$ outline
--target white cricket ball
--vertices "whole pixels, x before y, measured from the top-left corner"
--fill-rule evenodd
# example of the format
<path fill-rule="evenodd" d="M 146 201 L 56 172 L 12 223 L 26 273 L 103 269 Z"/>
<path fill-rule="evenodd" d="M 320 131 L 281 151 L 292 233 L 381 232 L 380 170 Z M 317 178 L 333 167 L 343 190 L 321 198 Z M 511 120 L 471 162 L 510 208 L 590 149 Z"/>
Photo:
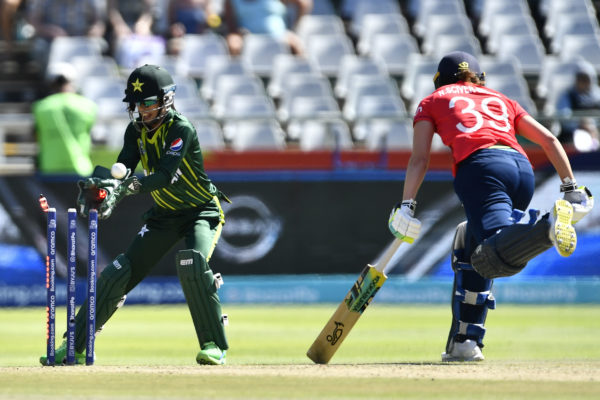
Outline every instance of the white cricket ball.
<path fill-rule="evenodd" d="M 122 179 L 126 176 L 127 172 L 127 168 L 124 164 L 120 163 L 116 163 L 112 165 L 111 170 L 111 175 L 116 179 Z"/>

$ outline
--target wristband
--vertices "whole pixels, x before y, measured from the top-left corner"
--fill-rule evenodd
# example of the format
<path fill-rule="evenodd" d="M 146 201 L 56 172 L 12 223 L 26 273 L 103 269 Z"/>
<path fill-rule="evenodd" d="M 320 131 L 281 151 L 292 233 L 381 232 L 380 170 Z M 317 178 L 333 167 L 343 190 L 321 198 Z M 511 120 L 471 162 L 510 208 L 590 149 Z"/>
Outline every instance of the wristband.
<path fill-rule="evenodd" d="M 576 179 L 571 179 L 567 177 L 568 178 L 564 178 L 560 186 L 560 192 L 563 193 L 567 192 L 571 192 L 577 189 L 577 184 L 575 180 Z"/>

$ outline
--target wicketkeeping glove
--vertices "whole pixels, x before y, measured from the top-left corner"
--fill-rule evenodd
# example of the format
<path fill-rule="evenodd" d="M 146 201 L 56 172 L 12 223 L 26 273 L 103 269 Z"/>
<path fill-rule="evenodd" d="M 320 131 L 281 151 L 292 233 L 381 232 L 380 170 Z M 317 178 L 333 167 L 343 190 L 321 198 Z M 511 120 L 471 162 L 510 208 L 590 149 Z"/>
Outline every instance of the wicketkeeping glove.
<path fill-rule="evenodd" d="M 117 204 L 126 196 L 139 193 L 141 186 L 140 182 L 136 176 L 132 176 L 122 181 L 114 179 L 109 181 L 114 181 L 117 186 L 109 192 L 104 200 L 100 205 L 98 209 L 98 215 L 100 219 L 105 219 L 109 218 Z"/>
<path fill-rule="evenodd" d="M 91 177 L 84 180 L 79 180 L 78 182 L 79 194 L 77 200 L 77 209 L 79 214 L 83 217 L 87 217 L 90 209 L 98 209 L 100 205 L 108 195 L 117 186 L 115 182 L 109 182 L 112 180 L 103 179 L 95 177 Z"/>
<path fill-rule="evenodd" d="M 388 223 L 388 226 L 392 234 L 399 239 L 408 243 L 413 243 L 415 239 L 417 239 L 420 233 L 421 223 L 418 219 L 414 218 L 414 214 L 416 207 L 416 201 L 412 200 L 408 200 L 400 203 L 395 206 L 390 215 Z"/>
<path fill-rule="evenodd" d="M 574 225 L 592 210 L 594 204 L 594 200 L 590 190 L 584 186 L 580 186 L 578 187 L 575 181 L 568 178 L 566 178 L 560 186 L 560 191 L 564 193 L 563 199 L 569 201 L 573 207 L 573 211 L 572 224 Z"/>

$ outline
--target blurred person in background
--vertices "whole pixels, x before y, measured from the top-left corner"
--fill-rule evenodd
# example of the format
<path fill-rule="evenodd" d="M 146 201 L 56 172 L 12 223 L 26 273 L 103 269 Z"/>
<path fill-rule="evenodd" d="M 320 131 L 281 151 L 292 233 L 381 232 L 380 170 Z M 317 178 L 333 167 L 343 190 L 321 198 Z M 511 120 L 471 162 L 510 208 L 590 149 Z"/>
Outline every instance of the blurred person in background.
<path fill-rule="evenodd" d="M 34 54 L 45 70 L 50 44 L 54 38 L 64 36 L 84 36 L 102 39 L 106 30 L 104 4 L 103 0 L 29 0 L 28 5 L 28 22 L 33 26 L 35 33 Z"/>
<path fill-rule="evenodd" d="M 239 55 L 243 47 L 243 37 L 245 33 L 262 34 L 268 34 L 280 39 L 288 45 L 295 55 L 304 55 L 304 44 L 295 31 L 298 21 L 305 15 L 311 12 L 313 4 L 312 0 L 225 0 L 223 18 L 226 29 L 226 38 L 230 53 L 234 55 Z M 292 8 L 296 18 L 288 25 L 287 21 L 288 8 Z"/>
<path fill-rule="evenodd" d="M 109 24 L 109 39 L 111 51 L 119 65 L 126 68 L 133 68 L 138 65 L 140 60 L 149 56 L 163 56 L 166 52 L 166 43 L 163 28 L 160 23 L 163 11 L 156 0 L 107 0 L 107 12 Z"/>
<path fill-rule="evenodd" d="M 38 168 L 41 173 L 48 174 L 54 173 L 67 174 L 77 174 L 81 176 L 88 176 L 92 173 L 93 167 L 90 157 L 92 143 L 91 130 L 95 122 L 97 106 L 94 102 L 76 93 L 74 82 L 76 78 L 76 72 L 71 64 L 65 63 L 56 63 L 51 65 L 47 75 L 49 81 L 51 94 L 33 104 L 32 108 L 39 151 L 38 158 Z"/>
<path fill-rule="evenodd" d="M 178 54 L 181 46 L 181 38 L 187 34 L 201 34 L 209 30 L 220 28 L 221 22 L 221 17 L 216 13 L 212 0 L 170 0 L 166 12 L 168 31 L 167 37 L 169 38 L 169 54 Z"/>
<path fill-rule="evenodd" d="M 17 13 L 23 2 L 23 0 L 3 0 L 0 4 L 0 21 L 2 28 L 2 38 L 6 44 L 7 49 L 8 53 L 12 51 L 14 42 L 15 34 L 15 20 Z"/>
<path fill-rule="evenodd" d="M 564 92 L 559 98 L 557 102 L 557 110 L 558 116 L 562 118 L 560 138 L 561 142 L 566 143 L 573 144 L 578 151 L 595 151 L 600 147 L 599 142 L 599 137 L 597 120 L 600 116 L 600 88 L 595 67 L 585 60 L 578 60 L 573 85 Z"/>

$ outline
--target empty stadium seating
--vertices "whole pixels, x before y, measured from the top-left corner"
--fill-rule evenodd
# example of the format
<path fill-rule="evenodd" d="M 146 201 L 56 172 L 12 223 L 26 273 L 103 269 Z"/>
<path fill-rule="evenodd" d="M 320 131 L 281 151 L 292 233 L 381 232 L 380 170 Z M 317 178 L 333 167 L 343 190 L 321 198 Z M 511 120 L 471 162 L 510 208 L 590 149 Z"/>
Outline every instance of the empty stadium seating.
<path fill-rule="evenodd" d="M 301 18 L 295 29 L 305 46 L 305 55 L 296 55 L 281 41 L 265 35 L 246 34 L 241 56 L 231 57 L 223 36 L 215 33 L 185 34 L 178 55 L 156 54 L 142 58 L 141 62 L 161 65 L 171 72 L 177 84 L 175 103 L 177 109 L 194 121 L 203 145 L 214 150 L 229 148 L 239 151 L 258 149 L 286 149 L 290 140 L 306 151 L 333 147 L 379 149 L 384 145 L 391 149 L 405 149 L 411 146 L 411 117 L 421 99 L 434 90 L 432 79 L 441 56 L 453 50 L 467 51 L 478 57 L 487 76 L 486 84 L 516 100 L 534 116 L 552 117 L 557 96 L 572 82 L 574 66 L 578 59 L 588 60 L 600 71 L 600 27 L 593 1 L 587 0 L 541 0 L 534 2 L 523 0 L 411 0 L 404 2 L 392 0 L 317 0 L 313 12 Z M 100 41 L 78 38 L 56 38 L 49 51 L 50 62 L 70 61 L 80 74 L 78 81 L 82 94 L 99 103 L 101 120 L 128 120 L 121 100 L 125 79 L 131 69 L 117 64 Z M 104 122 L 95 129 L 96 136 L 105 138 L 113 127 Z"/>

